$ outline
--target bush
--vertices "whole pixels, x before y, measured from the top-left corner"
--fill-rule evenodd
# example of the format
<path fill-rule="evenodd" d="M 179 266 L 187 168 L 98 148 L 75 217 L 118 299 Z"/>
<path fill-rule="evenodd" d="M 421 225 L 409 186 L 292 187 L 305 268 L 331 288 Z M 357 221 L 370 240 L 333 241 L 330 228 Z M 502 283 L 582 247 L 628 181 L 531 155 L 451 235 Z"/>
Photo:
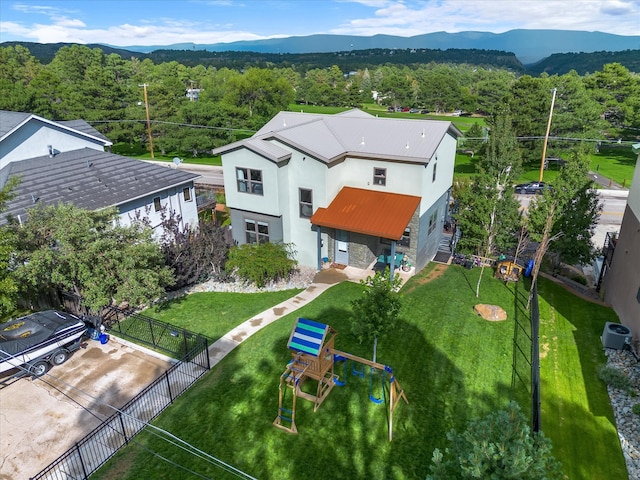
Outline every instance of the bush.
<path fill-rule="evenodd" d="M 635 414 L 640 415 L 640 404 L 635 404 L 634 406 L 633 404 L 632 410 Z"/>
<path fill-rule="evenodd" d="M 288 278 L 294 272 L 298 262 L 293 259 L 295 252 L 293 244 L 273 243 L 240 244 L 230 249 L 226 269 L 239 279 L 247 282 L 254 283 L 257 287 L 262 288 L 268 283 Z"/>
<path fill-rule="evenodd" d="M 599 378 L 603 381 L 608 385 L 619 390 L 629 390 L 631 387 L 631 383 L 629 379 L 625 374 L 625 373 L 618 369 L 605 364 L 604 364 L 599 367 L 598 374 Z"/>
<path fill-rule="evenodd" d="M 544 478 L 549 480 L 563 478 L 560 464 L 551 454 L 552 447 L 550 441 L 542 432 L 532 433 L 524 416 L 515 402 L 511 402 L 506 409 L 492 412 L 484 418 L 471 421 L 466 430 L 460 434 L 453 429 L 446 435 L 450 445 L 443 452 L 436 448 L 433 453 L 431 469 L 431 473 L 427 476 L 427 480 L 472 479 L 526 479 L 531 480 Z"/>

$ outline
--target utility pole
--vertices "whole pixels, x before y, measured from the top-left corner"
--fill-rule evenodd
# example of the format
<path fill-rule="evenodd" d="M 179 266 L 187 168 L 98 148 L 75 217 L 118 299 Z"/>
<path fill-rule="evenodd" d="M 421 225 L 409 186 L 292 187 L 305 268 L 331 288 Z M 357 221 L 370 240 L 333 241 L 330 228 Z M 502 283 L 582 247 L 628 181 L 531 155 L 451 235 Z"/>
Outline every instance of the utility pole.
<path fill-rule="evenodd" d="M 149 109 L 148 105 L 147 88 L 148 84 L 145 83 L 138 86 L 143 87 L 144 97 L 144 101 L 146 113 L 147 130 L 149 143 L 150 147 L 151 158 L 154 159 L 154 153 L 152 139 L 151 129 L 150 122 Z"/>
<path fill-rule="evenodd" d="M 546 131 L 543 147 L 541 163 L 539 177 L 539 182 L 542 182 L 543 178 L 543 173 L 546 155 L 547 144 L 549 135 L 552 117 L 556 95 L 557 90 L 555 87 L 552 92 L 553 92 L 551 105 Z"/>

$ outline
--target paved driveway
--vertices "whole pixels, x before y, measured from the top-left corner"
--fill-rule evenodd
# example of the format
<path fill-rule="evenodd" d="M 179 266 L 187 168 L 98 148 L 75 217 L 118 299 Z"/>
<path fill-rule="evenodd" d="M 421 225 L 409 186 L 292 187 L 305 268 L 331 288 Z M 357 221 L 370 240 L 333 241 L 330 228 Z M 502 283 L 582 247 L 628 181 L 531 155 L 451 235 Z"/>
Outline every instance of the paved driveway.
<path fill-rule="evenodd" d="M 27 478 L 34 475 L 71 447 L 113 412 L 101 402 L 120 407 L 172 365 L 169 361 L 143 352 L 118 342 L 117 338 L 111 337 L 109 342 L 103 345 L 96 341 L 88 341 L 87 348 L 76 351 L 67 362 L 50 370 L 49 374 L 39 379 L 22 378 L 0 389 L 0 480 Z"/>

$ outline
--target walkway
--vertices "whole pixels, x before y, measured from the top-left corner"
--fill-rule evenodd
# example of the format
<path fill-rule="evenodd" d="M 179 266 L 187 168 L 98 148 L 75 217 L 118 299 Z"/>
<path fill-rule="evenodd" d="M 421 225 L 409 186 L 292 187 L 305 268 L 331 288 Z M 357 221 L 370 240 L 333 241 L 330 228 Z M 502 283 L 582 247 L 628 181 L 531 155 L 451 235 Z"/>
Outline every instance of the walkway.
<path fill-rule="evenodd" d="M 370 271 L 347 266 L 343 269 L 331 268 L 324 269 L 317 273 L 312 282 L 303 292 L 251 318 L 233 329 L 211 345 L 208 350 L 212 368 L 235 348 L 252 335 L 266 326 L 300 308 L 315 299 L 332 286 L 343 281 L 352 281 L 356 282 L 374 274 Z"/>

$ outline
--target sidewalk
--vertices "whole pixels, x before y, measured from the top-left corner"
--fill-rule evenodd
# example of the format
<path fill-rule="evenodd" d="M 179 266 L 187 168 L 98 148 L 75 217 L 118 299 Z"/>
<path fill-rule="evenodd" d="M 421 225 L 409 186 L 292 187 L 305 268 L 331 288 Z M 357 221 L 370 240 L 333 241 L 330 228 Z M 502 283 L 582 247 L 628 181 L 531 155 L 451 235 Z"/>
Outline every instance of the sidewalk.
<path fill-rule="evenodd" d="M 362 270 L 347 266 L 342 270 L 334 268 L 324 269 L 317 273 L 311 285 L 305 290 L 296 296 L 278 304 L 270 309 L 260 313 L 228 332 L 221 338 L 212 344 L 208 350 L 212 368 L 235 348 L 252 335 L 261 329 L 282 317 L 300 308 L 315 299 L 332 286 L 343 281 L 357 281 L 373 274 L 366 270 Z"/>
<path fill-rule="evenodd" d="M 597 172 L 589 171 L 588 176 L 593 182 L 597 183 L 600 187 L 604 187 L 605 189 L 617 191 L 628 191 L 628 189 L 608 178 L 601 175 Z"/>

